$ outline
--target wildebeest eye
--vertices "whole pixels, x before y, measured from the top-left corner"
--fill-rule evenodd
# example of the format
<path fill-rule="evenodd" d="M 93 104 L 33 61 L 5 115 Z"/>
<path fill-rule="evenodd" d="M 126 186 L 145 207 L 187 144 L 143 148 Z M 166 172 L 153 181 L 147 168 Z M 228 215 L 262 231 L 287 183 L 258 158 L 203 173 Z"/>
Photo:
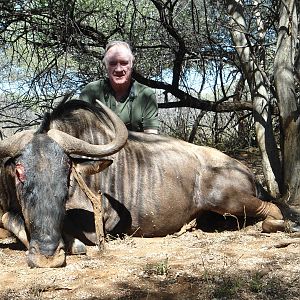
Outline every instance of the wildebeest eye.
<path fill-rule="evenodd" d="M 18 178 L 20 182 L 24 183 L 25 181 L 26 176 L 25 175 L 25 170 L 24 166 L 20 163 L 17 163 L 15 169 L 17 178 Z"/>

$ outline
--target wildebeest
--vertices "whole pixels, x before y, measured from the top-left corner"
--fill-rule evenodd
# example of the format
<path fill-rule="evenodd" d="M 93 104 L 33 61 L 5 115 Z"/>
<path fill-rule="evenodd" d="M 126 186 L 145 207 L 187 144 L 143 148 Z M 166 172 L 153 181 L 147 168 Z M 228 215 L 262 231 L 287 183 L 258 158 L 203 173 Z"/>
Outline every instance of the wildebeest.
<path fill-rule="evenodd" d="M 196 146 L 180 140 L 164 136 L 130 132 L 129 136 L 126 128 L 119 118 L 107 108 L 103 106 L 96 108 L 82 101 L 72 100 L 58 106 L 51 114 L 46 116 L 37 132 L 24 131 L 0 142 L 0 155 L 3 159 L 1 171 L 0 196 L 2 227 L 14 233 L 28 248 L 27 260 L 30 267 L 57 267 L 65 265 L 65 250 L 70 248 L 70 236 L 89 244 L 96 242 L 92 205 L 75 180 L 72 174 L 72 165 L 82 174 L 89 187 L 96 193 L 100 190 L 103 194 L 103 206 L 105 231 L 114 234 L 123 233 L 147 237 L 162 236 L 177 232 L 183 225 L 200 216 L 203 211 L 212 211 L 220 214 L 243 215 L 264 218 L 263 230 L 269 232 L 286 229 L 282 213 L 278 207 L 271 202 L 259 200 L 259 186 L 250 170 L 241 163 L 213 148 Z M 76 252 L 80 252 L 82 244 L 73 245 Z M 87 157 L 98 158 L 92 161 Z"/>

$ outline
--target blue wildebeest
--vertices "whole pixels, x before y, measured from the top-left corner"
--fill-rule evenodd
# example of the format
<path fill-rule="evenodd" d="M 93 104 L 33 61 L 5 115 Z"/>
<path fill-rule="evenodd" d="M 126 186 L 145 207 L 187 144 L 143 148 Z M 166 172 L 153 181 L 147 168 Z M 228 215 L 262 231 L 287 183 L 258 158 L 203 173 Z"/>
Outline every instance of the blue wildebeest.
<path fill-rule="evenodd" d="M 130 132 L 129 136 L 126 128 L 117 116 L 104 106 L 93 108 L 88 103 L 73 100 L 61 104 L 51 114 L 46 116 L 38 131 L 24 131 L 0 142 L 0 155 L 3 159 L 1 171 L 0 200 L 1 226 L 15 234 L 27 247 L 27 260 L 30 267 L 56 267 L 64 265 L 68 237 L 73 236 L 84 243 L 91 244 L 96 242 L 92 205 L 75 180 L 72 171 L 72 165 L 81 173 L 90 189 L 96 193 L 100 189 L 103 194 L 103 216 L 106 232 L 115 233 L 124 233 L 147 237 L 162 236 L 177 232 L 183 225 L 200 216 L 203 211 L 212 211 L 220 214 L 243 215 L 263 218 L 263 230 L 269 232 L 286 229 L 281 210 L 271 202 L 260 200 L 258 185 L 249 169 L 241 163 L 213 148 L 196 146 L 180 140 L 164 136 Z M 80 243 L 72 248 L 76 254 L 84 244 Z M 289 208 L 285 206 L 285 214 L 291 216 Z M 83 159 L 92 156 L 95 160 Z"/>

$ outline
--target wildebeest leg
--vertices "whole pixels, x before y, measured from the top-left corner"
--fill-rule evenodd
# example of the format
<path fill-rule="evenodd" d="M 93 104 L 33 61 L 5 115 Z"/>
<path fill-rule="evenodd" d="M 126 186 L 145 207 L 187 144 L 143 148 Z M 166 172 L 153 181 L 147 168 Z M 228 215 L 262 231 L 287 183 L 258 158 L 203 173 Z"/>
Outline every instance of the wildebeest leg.
<path fill-rule="evenodd" d="M 20 216 L 10 212 L 6 212 L 2 217 L 2 219 L 3 227 L 7 230 L 11 232 L 25 245 L 28 250 L 29 247 L 29 243 L 28 241 L 24 223 L 23 219 Z"/>
<path fill-rule="evenodd" d="M 96 238 L 94 221 L 93 217 L 93 213 L 83 210 L 73 209 L 67 211 L 64 222 L 64 233 L 67 237 L 71 237 L 75 238 L 83 243 L 83 245 L 95 245 L 97 240 Z"/>
<path fill-rule="evenodd" d="M 283 219 L 283 216 L 279 208 L 274 204 L 270 202 L 266 202 L 261 200 L 258 201 L 261 201 L 261 204 L 257 211 L 257 216 L 265 218 L 265 219 L 262 224 L 262 230 L 265 232 L 270 232 L 285 231 L 286 229 L 286 223 Z"/>
<path fill-rule="evenodd" d="M 63 236 L 64 241 L 65 245 L 65 249 L 67 253 L 75 255 L 86 254 L 86 247 L 84 243 L 68 234 L 64 233 Z"/>
<path fill-rule="evenodd" d="M 0 228 L 0 240 L 3 239 L 13 236 L 11 235 L 13 234 L 9 231 L 3 228 Z"/>
<path fill-rule="evenodd" d="M 2 221 L 2 218 L 4 214 L 4 210 L 2 206 L 3 206 L 3 201 L 0 197 L 0 239 L 4 239 L 12 236 L 13 234 L 9 231 L 5 229 L 4 228 Z"/>
<path fill-rule="evenodd" d="M 235 195 L 225 199 L 218 205 L 209 208 L 210 210 L 218 213 L 223 215 L 227 213 L 232 215 L 239 216 L 245 216 L 263 218 L 264 220 L 262 226 L 263 232 L 270 232 L 285 231 L 287 228 L 286 223 L 283 219 L 283 216 L 279 208 L 274 204 L 270 202 L 263 201 L 253 196 L 237 194 L 237 192 Z"/>
<path fill-rule="evenodd" d="M 260 213 L 260 216 L 266 216 L 264 222 L 263 220 L 262 227 L 263 231 L 268 232 L 284 231 L 293 232 L 300 232 L 299 222 L 294 220 L 290 219 L 288 221 L 282 220 L 284 219 L 283 215 L 284 213 L 287 218 L 286 214 L 291 212 L 290 208 L 288 207 L 283 207 L 281 204 L 280 209 L 275 204 L 267 202 L 262 201 L 262 205 L 261 205 L 259 213 Z M 279 215 L 278 210 L 280 213 L 281 219 L 279 219 Z"/>

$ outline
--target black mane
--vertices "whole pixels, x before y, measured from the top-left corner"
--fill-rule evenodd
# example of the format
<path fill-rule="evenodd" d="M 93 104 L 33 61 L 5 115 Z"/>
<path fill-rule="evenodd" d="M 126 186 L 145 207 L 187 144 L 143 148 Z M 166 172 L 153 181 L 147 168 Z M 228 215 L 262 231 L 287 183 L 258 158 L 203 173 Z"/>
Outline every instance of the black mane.
<path fill-rule="evenodd" d="M 68 112 L 73 111 L 79 109 L 84 109 L 95 112 L 100 109 L 87 102 L 80 100 L 75 99 L 69 100 L 64 98 L 53 110 L 51 113 L 47 112 L 44 114 L 43 119 L 36 133 L 45 133 L 50 129 L 50 125 L 53 120 L 61 119 L 59 118 L 64 115 Z"/>

